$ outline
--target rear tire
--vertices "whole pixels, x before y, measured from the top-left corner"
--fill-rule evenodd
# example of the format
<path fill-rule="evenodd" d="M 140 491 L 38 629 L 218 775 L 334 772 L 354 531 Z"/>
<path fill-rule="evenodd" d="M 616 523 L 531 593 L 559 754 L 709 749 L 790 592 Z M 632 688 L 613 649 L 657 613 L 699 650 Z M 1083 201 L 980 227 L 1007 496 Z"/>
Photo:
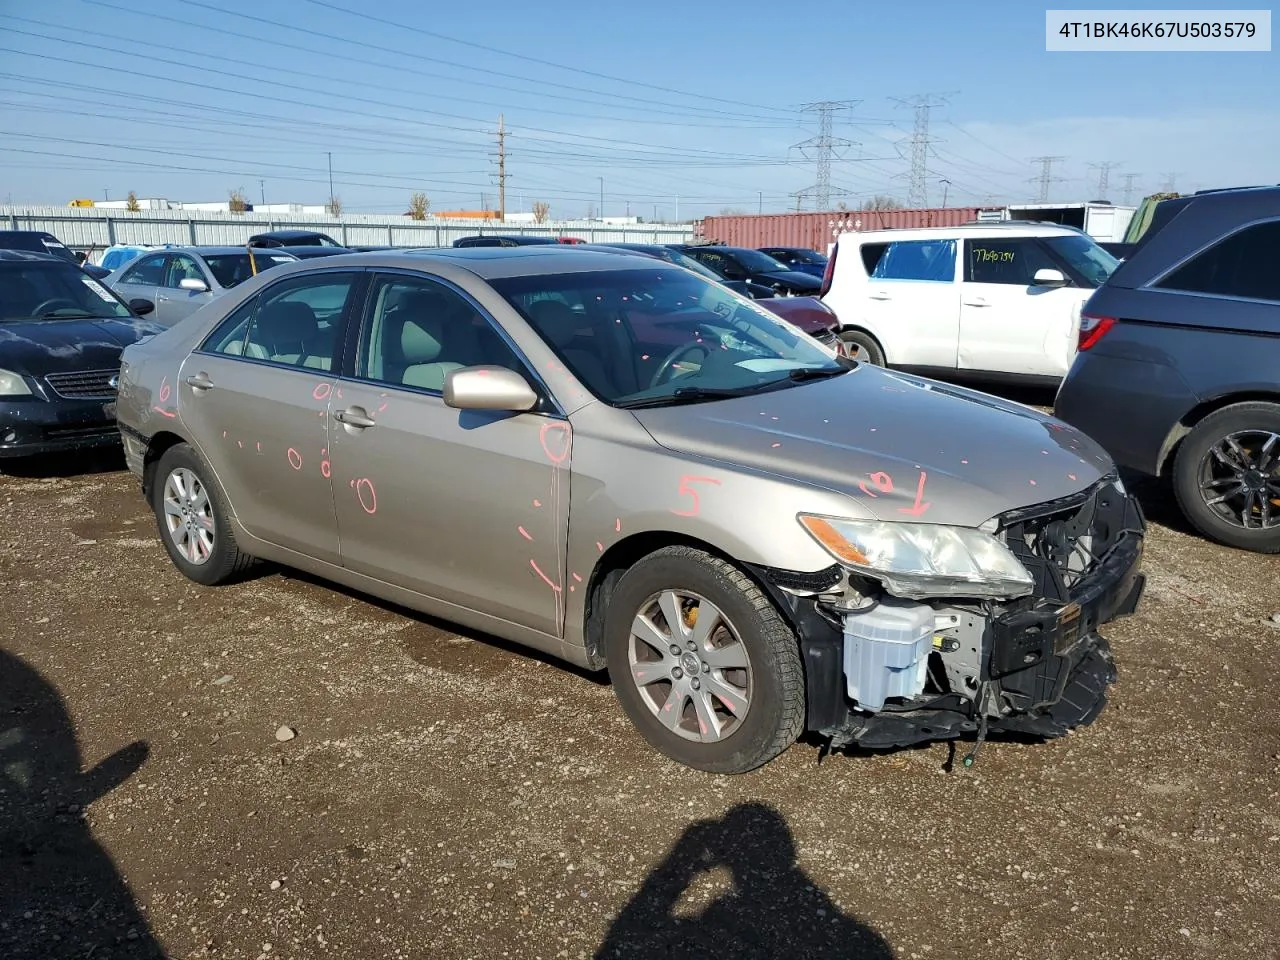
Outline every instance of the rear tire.
<path fill-rule="evenodd" d="M 805 687 L 797 637 L 762 591 L 743 572 L 722 559 L 688 546 L 671 546 L 644 557 L 623 575 L 611 596 L 606 617 L 604 643 L 611 680 L 624 712 L 655 749 L 682 764 L 708 772 L 734 774 L 756 769 L 786 750 L 802 732 L 805 714 Z M 672 610 L 675 628 L 665 611 Z"/>
<path fill-rule="evenodd" d="M 182 443 L 167 449 L 158 462 L 152 487 L 152 504 L 162 542 L 175 566 L 192 581 L 209 586 L 224 584 L 236 579 L 254 564 L 254 558 L 239 551 L 229 519 L 230 514 L 224 498 L 209 469 L 189 445 Z"/>
<path fill-rule="evenodd" d="M 840 338 L 846 345 L 850 356 L 857 360 L 878 366 L 885 366 L 885 359 L 883 350 L 875 338 L 868 333 L 860 330 L 848 330 L 840 333 Z"/>
<path fill-rule="evenodd" d="M 1206 537 L 1224 545 L 1260 553 L 1280 553 L 1280 405 L 1266 402 L 1243 402 L 1220 409 L 1201 420 L 1180 444 L 1173 464 L 1173 484 L 1178 503 L 1189 522 Z"/>

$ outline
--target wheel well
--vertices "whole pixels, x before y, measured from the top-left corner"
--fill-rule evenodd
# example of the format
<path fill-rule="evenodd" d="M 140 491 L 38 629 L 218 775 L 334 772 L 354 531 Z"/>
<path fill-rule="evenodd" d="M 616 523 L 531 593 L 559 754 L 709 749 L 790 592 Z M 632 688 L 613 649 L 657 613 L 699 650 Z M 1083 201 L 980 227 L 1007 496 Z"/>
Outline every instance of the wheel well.
<path fill-rule="evenodd" d="M 143 486 L 144 494 L 149 501 L 151 497 L 156 466 L 160 458 L 173 446 L 186 442 L 184 438 L 174 433 L 162 431 L 156 434 L 149 440 L 144 462 Z"/>
<path fill-rule="evenodd" d="M 839 335 L 856 332 L 862 334 L 873 340 L 880 350 L 882 355 L 884 355 L 884 348 L 883 344 L 875 334 L 866 328 L 856 324 L 845 323 L 840 326 Z"/>
<path fill-rule="evenodd" d="M 1162 445 L 1157 462 L 1157 475 L 1163 475 L 1181 442 L 1201 420 L 1221 409 L 1239 403 L 1259 401 L 1280 404 L 1280 394 L 1263 391 L 1248 391 L 1223 396 L 1203 402 L 1190 410 L 1171 428 Z"/>
<path fill-rule="evenodd" d="M 584 622 L 584 639 L 589 666 L 596 669 L 603 668 L 606 663 L 603 640 L 604 615 L 614 588 L 625 572 L 641 559 L 663 548 L 680 545 L 699 549 L 732 563 L 755 580 L 751 571 L 714 546 L 698 539 L 667 531 L 651 531 L 632 535 L 610 546 L 599 559 L 588 581 Z"/>

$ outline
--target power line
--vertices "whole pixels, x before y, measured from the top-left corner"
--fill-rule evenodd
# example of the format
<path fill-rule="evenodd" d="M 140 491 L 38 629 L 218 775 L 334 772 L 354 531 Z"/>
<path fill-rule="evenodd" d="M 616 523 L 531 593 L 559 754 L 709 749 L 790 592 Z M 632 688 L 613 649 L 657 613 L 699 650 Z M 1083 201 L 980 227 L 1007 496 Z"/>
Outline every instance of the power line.
<path fill-rule="evenodd" d="M 1052 170 L 1053 164 L 1065 161 L 1066 157 L 1058 156 L 1031 157 L 1030 163 L 1040 163 L 1042 172 L 1036 177 L 1030 178 L 1030 182 L 1039 183 L 1039 191 L 1037 199 L 1041 202 L 1045 202 L 1049 199 L 1050 185 L 1054 182 L 1062 182 L 1065 178 L 1052 176 Z"/>
<path fill-rule="evenodd" d="M 792 149 L 799 149 L 806 159 L 813 159 L 816 164 L 816 178 L 814 184 L 796 193 L 798 205 L 805 198 L 812 197 L 815 201 L 816 210 L 830 210 L 832 193 L 831 180 L 831 162 L 837 151 L 854 145 L 852 141 L 832 135 L 834 114 L 850 110 L 859 100 L 813 102 L 802 105 L 801 112 L 818 114 L 819 131 L 817 135 L 794 145 Z M 842 195 L 847 191 L 837 188 L 836 193 Z"/>
<path fill-rule="evenodd" d="M 945 97 L 925 94 L 902 98 L 892 98 L 901 105 L 910 106 L 914 112 L 914 121 L 912 134 L 908 142 L 910 146 L 910 161 L 908 199 L 908 207 L 922 208 L 927 206 L 928 162 L 928 147 L 936 138 L 929 137 L 930 110 L 948 104 Z"/>
<path fill-rule="evenodd" d="M 1123 201 L 1126 206 L 1131 205 L 1134 191 L 1134 182 L 1142 175 L 1137 173 L 1127 173 L 1122 175 L 1125 181 L 1123 191 Z"/>
<path fill-rule="evenodd" d="M 1096 199 L 1104 200 L 1108 198 L 1109 188 L 1109 173 L 1111 169 L 1120 165 L 1117 161 L 1104 161 L 1092 162 L 1088 164 L 1090 169 L 1097 169 L 1098 175 Z"/>

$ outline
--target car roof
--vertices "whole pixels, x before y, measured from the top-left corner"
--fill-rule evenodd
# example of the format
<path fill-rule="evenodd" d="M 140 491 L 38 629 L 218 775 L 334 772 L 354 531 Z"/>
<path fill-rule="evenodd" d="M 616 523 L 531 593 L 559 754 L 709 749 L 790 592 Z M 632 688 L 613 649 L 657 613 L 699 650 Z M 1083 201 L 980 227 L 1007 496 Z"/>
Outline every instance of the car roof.
<path fill-rule="evenodd" d="M 41 252 L 15 249 L 0 248 L 0 261 L 10 261 L 19 262 L 23 261 L 50 262 L 75 266 L 65 258 Z"/>
<path fill-rule="evenodd" d="M 328 237 L 329 235 L 321 231 L 314 230 L 294 229 L 283 229 L 279 230 L 266 231 L 252 235 L 255 237 L 268 237 L 284 239 L 289 238 L 309 237 L 316 236 Z"/>
<path fill-rule="evenodd" d="M 841 238 L 857 238 L 865 241 L 950 239 L 959 236 L 978 237 L 1023 237 L 1076 236 L 1083 235 L 1081 230 L 1065 225 L 1020 221 L 1001 221 L 992 223 L 969 223 L 946 227 L 894 228 L 875 230 L 848 231 L 841 234 Z"/>
<path fill-rule="evenodd" d="M 146 251 L 143 255 L 162 253 L 191 253 L 203 256 L 210 256 L 240 254 L 246 254 L 250 251 L 248 247 L 236 245 L 174 245 L 163 249 Z M 282 251 L 277 248 L 253 248 L 254 256 L 268 256 L 279 255 L 288 251 Z"/>
<path fill-rule="evenodd" d="M 346 266 L 381 269 L 432 270 L 433 260 L 463 269 L 482 279 L 489 280 L 523 276 L 536 276 L 624 269 L 662 269 L 652 256 L 628 252 L 609 252 L 574 249 L 582 245 L 553 244 L 512 247 L 430 248 L 360 252 L 311 259 L 272 269 L 273 276 L 334 269 Z"/>

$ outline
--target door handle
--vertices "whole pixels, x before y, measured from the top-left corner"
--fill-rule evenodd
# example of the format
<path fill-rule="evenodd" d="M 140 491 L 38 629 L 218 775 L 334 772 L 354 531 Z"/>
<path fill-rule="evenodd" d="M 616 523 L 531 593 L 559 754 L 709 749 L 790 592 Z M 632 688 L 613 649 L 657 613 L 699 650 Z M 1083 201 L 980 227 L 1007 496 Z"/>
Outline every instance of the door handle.
<path fill-rule="evenodd" d="M 195 390 L 201 391 L 210 389 L 215 385 L 205 372 L 201 372 L 194 375 L 187 377 L 185 382 Z"/>
<path fill-rule="evenodd" d="M 377 422 L 365 413 L 360 407 L 350 407 L 345 410 L 334 413 L 334 419 L 345 425 L 362 429 L 375 426 Z"/>
<path fill-rule="evenodd" d="M 964 305 L 976 307 L 988 307 L 990 304 L 983 298 L 978 298 L 963 301 Z"/>
<path fill-rule="evenodd" d="M 877 293 L 869 294 L 869 299 L 884 301 L 893 299 L 886 293 L 881 292 Z"/>

